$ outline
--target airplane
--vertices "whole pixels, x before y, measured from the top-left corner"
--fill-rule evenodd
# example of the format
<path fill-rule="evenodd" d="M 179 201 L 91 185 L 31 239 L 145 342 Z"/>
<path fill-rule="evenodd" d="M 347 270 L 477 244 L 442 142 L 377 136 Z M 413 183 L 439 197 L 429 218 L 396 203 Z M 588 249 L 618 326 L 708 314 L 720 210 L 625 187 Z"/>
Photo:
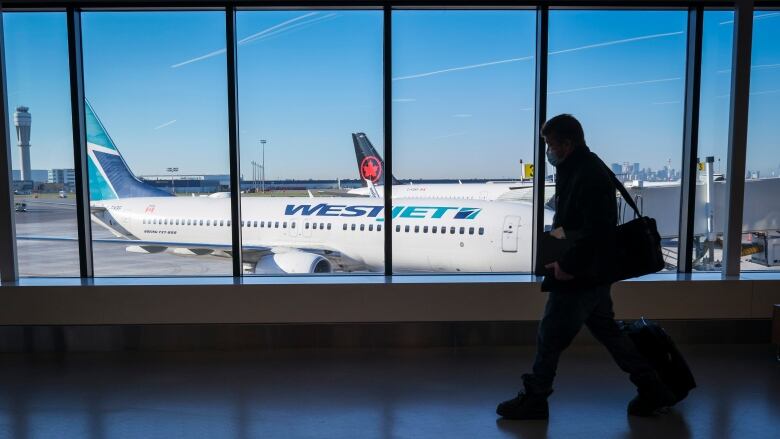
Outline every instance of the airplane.
<path fill-rule="evenodd" d="M 366 271 L 384 272 L 384 204 L 381 199 L 346 197 L 320 198 L 280 197 L 276 198 L 242 197 L 242 252 L 245 272 L 259 274 L 293 274 Z M 91 220 L 110 231 L 117 239 L 96 239 L 92 241 L 126 245 L 126 251 L 141 253 L 169 253 L 192 256 L 232 257 L 230 198 L 179 197 L 144 182 L 135 176 L 91 106 L 87 101 L 86 113 Z M 394 245 L 394 270 L 400 272 L 531 272 L 531 237 L 533 210 L 530 203 L 508 203 L 447 199 L 399 199 L 392 209 Z M 551 222 L 553 211 L 545 210 L 547 222 Z M 73 238 L 47 238 L 52 241 Z"/>
<path fill-rule="evenodd" d="M 392 198 L 420 198 L 480 200 L 489 201 L 497 200 L 506 201 L 519 201 L 532 202 L 533 181 L 490 181 L 483 183 L 445 183 L 403 184 L 392 175 Z M 357 160 L 358 172 L 364 187 L 348 190 L 348 195 L 372 196 L 366 181 L 370 181 L 376 188 L 381 197 L 385 180 L 384 169 L 384 162 L 364 132 L 352 133 L 353 143 Z M 554 193 L 554 183 L 548 183 L 545 198 L 546 203 Z"/>

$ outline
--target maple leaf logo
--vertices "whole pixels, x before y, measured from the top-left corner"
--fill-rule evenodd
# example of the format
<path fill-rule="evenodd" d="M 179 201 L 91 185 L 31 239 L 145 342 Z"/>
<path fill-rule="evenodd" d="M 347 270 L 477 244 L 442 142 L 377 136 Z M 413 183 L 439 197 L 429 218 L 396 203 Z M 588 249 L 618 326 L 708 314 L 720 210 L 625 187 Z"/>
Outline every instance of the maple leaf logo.
<path fill-rule="evenodd" d="M 381 164 L 377 158 L 373 156 L 368 156 L 362 160 L 360 168 L 361 176 L 364 179 L 370 180 L 374 183 L 378 181 L 381 175 L 382 171 Z"/>

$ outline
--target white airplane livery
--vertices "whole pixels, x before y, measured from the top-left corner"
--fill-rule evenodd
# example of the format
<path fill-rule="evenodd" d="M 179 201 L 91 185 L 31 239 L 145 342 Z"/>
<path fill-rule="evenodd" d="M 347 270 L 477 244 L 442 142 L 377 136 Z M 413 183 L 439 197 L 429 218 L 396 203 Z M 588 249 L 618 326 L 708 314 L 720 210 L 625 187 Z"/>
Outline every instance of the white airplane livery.
<path fill-rule="evenodd" d="M 346 197 L 300 198 L 293 197 L 276 198 L 248 197 L 242 199 L 242 217 L 243 257 L 246 271 L 259 274 L 314 273 L 365 271 L 380 272 L 384 270 L 384 230 L 386 214 L 382 199 Z M 94 241 L 127 244 L 126 251 L 146 253 L 168 252 L 180 255 L 231 257 L 230 198 L 176 197 L 135 177 L 91 107 L 86 104 L 92 220 L 112 232 L 118 238 Z M 392 210 L 394 249 L 394 270 L 410 272 L 531 272 L 530 254 L 532 207 L 530 203 L 520 202 L 509 203 L 472 200 L 416 198 L 408 199 L 398 198 Z M 545 210 L 547 223 L 552 221 L 552 211 Z"/>

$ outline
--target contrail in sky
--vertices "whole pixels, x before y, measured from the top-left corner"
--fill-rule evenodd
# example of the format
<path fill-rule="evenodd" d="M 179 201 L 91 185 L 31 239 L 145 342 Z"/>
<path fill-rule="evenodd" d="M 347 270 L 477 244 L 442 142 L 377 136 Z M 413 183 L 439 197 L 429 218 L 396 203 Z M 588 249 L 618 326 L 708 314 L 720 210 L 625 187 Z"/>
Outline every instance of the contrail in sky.
<path fill-rule="evenodd" d="M 449 72 L 466 70 L 489 66 L 528 60 L 535 58 L 532 56 L 527 56 L 525 57 L 508 59 L 477 64 L 463 66 L 451 68 L 429 72 L 393 78 L 393 81 L 412 79 L 436 75 Z"/>
<path fill-rule="evenodd" d="M 248 36 L 238 41 L 238 45 L 246 44 L 255 41 L 260 40 L 291 30 L 300 26 L 308 25 L 334 17 L 338 14 L 333 13 L 318 17 L 313 19 L 300 22 L 299 21 L 320 13 L 318 12 L 311 12 L 291 19 L 270 27 L 254 34 Z M 169 66 L 172 68 L 178 68 L 189 64 L 207 59 L 226 53 L 226 49 L 221 49 Z"/>
<path fill-rule="evenodd" d="M 158 126 L 153 129 L 156 130 L 157 130 L 171 125 L 175 123 L 176 123 L 177 120 L 175 119 L 170 121 L 169 121 Z"/>
<path fill-rule="evenodd" d="M 593 44 L 567 49 L 548 52 L 548 55 L 553 55 L 589 49 L 633 42 L 651 39 L 685 34 L 682 30 L 677 32 L 673 32 L 654 34 L 629 38 Z"/>
<path fill-rule="evenodd" d="M 337 13 L 332 13 L 301 22 L 293 23 L 293 22 L 317 13 L 316 11 L 297 18 L 277 25 L 255 34 L 247 37 L 239 41 L 238 44 L 241 45 L 258 40 L 264 39 L 274 35 L 290 31 L 290 30 L 304 26 L 308 26 L 317 22 L 326 20 L 337 16 Z"/>
<path fill-rule="evenodd" d="M 666 82 L 676 81 L 682 79 L 679 77 L 672 78 L 668 78 L 649 80 L 628 82 L 616 83 L 592 86 L 570 89 L 563 90 L 553 91 L 548 92 L 548 95 L 552 95 L 569 93 L 574 92 L 608 88 L 638 85 Z"/>
<path fill-rule="evenodd" d="M 238 41 L 239 45 L 248 42 L 249 42 L 262 36 L 284 27 L 311 16 L 318 14 L 318 12 L 311 12 L 291 19 L 270 27 L 254 34 L 248 36 Z"/>
<path fill-rule="evenodd" d="M 764 69 L 775 68 L 780 67 L 780 63 L 775 63 L 777 64 L 771 64 L 755 65 L 751 66 L 751 69 L 755 70 Z M 727 69 L 718 70 L 717 73 L 726 73 L 731 72 L 731 68 Z"/>
<path fill-rule="evenodd" d="M 525 56 L 527 57 L 513 58 L 450 68 L 423 73 L 404 76 L 393 78 L 394 81 L 419 78 L 457 71 L 467 70 L 496 65 L 530 60 L 534 59 L 534 56 Z M 645 40 L 685 34 L 682 30 L 677 32 L 672 32 L 646 35 L 624 39 L 610 41 L 554 51 L 548 52 L 548 55 L 554 55 L 584 50 Z"/>
<path fill-rule="evenodd" d="M 776 16 L 780 16 L 780 12 L 772 12 L 774 13 L 769 13 L 761 15 L 756 16 L 754 17 L 754 21 L 762 19 L 769 18 Z M 734 24 L 734 19 L 725 21 L 718 23 L 721 25 L 730 24 Z"/>
<path fill-rule="evenodd" d="M 756 92 L 752 92 L 748 94 L 751 96 L 758 95 L 764 95 L 769 94 L 780 93 L 780 89 L 771 89 L 773 90 L 768 90 Z M 730 96 L 730 94 L 721 94 L 723 95 L 718 95 L 714 97 L 716 98 L 725 98 Z"/>

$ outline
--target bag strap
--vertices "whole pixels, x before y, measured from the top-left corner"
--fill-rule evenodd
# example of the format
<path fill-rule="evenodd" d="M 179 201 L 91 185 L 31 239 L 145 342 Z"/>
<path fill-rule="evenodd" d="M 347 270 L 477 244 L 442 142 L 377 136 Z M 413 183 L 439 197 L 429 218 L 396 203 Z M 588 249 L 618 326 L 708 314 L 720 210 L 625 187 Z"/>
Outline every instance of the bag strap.
<path fill-rule="evenodd" d="M 633 209 L 637 218 L 641 218 L 642 216 L 633 199 L 620 180 L 619 180 L 611 169 L 594 153 L 593 154 L 601 164 L 610 176 L 614 185 L 628 205 Z"/>

